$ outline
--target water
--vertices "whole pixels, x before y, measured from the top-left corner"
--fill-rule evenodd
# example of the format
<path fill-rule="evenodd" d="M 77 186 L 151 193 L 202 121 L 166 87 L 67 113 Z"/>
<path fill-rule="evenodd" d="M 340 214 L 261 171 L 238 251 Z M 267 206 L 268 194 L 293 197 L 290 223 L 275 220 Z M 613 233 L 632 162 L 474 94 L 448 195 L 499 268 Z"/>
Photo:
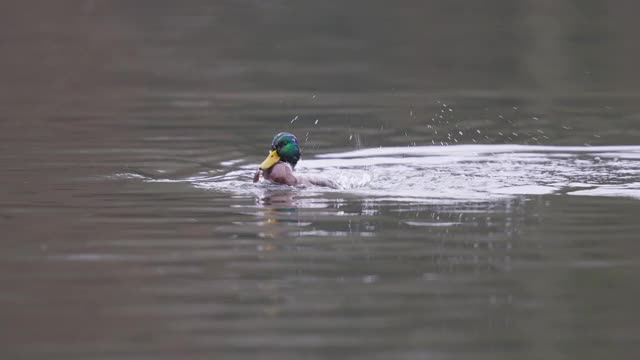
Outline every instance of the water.
<path fill-rule="evenodd" d="M 458 145 L 454 146 L 441 146 L 380 148 L 360 150 L 350 152 L 318 155 L 318 159 L 303 162 L 298 168 L 298 172 L 327 177 L 335 180 L 341 188 L 337 193 L 352 193 L 377 201 L 439 202 L 484 201 L 498 200 L 516 195 L 539 195 L 560 193 L 574 195 L 640 197 L 640 146 L 565 147 L 510 145 Z M 259 164 L 242 165 L 242 160 L 220 164 L 234 169 L 222 175 L 208 176 L 208 172 L 181 180 L 202 188 L 233 192 L 240 194 L 251 192 L 258 194 L 264 186 L 256 186 L 249 181 Z M 277 188 L 283 191 L 294 191 L 286 186 L 277 186 L 263 181 L 267 188 Z M 145 178 L 149 181 L 181 181 L 174 179 Z M 132 178 L 145 177 L 135 174 L 121 174 Z"/>
<path fill-rule="evenodd" d="M 309 358 L 400 359 L 635 358 L 640 327 L 638 312 L 640 181 L 640 93 L 634 76 L 640 55 L 628 45 L 637 35 L 636 5 L 589 1 L 579 4 L 548 4 L 524 0 L 477 6 L 463 2 L 383 4 L 355 2 L 338 6 L 309 2 L 194 2 L 187 5 L 164 1 L 125 3 L 71 1 L 33 5 L 7 3 L 0 6 L 0 208 L 0 357 L 10 359 L 292 359 Z M 251 183 L 252 176 L 277 131 L 295 132 L 304 148 L 298 171 L 334 177 L 343 189 L 297 188 Z"/>

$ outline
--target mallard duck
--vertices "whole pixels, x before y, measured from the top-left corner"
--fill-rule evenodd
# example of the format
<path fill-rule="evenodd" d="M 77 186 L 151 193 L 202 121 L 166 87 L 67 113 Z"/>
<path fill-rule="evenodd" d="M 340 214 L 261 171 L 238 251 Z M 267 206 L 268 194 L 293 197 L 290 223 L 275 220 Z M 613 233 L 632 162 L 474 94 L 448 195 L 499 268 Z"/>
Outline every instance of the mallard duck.
<path fill-rule="evenodd" d="M 297 138 L 292 133 L 282 132 L 274 136 L 271 146 L 271 149 L 267 157 L 261 164 L 254 177 L 254 183 L 259 180 L 261 171 L 264 178 L 274 183 L 295 186 L 320 186 L 338 189 L 338 184 L 332 180 L 321 176 L 303 175 L 299 175 L 294 172 L 294 169 L 301 157 L 301 153 Z"/>

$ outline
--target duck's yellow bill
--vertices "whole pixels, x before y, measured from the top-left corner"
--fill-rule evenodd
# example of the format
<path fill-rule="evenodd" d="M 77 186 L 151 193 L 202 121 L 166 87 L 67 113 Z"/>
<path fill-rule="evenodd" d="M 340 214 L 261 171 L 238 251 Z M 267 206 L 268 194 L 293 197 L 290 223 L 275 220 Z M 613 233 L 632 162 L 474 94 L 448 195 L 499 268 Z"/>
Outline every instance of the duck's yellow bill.
<path fill-rule="evenodd" d="M 272 150 L 264 161 L 260 164 L 260 169 L 265 170 L 269 169 L 270 168 L 280 161 L 280 158 L 277 153 L 276 150 Z"/>

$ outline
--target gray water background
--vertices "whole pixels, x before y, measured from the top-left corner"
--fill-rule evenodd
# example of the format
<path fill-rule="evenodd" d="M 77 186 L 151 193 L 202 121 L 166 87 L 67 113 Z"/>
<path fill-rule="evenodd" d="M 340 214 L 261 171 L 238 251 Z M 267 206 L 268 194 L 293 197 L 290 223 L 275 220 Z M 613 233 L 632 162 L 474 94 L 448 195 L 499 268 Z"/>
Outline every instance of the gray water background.
<path fill-rule="evenodd" d="M 640 137 L 638 4 L 624 1 L 404 1 L 396 2 L 244 1 L 153 1 L 10 1 L 0 4 L 0 355 L 4 359 L 526 359 L 636 359 L 639 336 L 640 201 L 636 195 L 585 196 L 568 194 L 566 187 L 631 186 L 639 184 L 637 149 L 602 160 L 597 155 L 566 151 L 571 159 L 545 167 L 551 160 L 533 150 L 536 161 L 494 162 L 472 158 L 458 166 L 455 148 L 460 144 L 483 144 L 498 153 L 504 144 L 560 146 L 638 145 Z M 276 131 L 293 131 L 301 140 L 308 171 L 342 173 L 361 185 L 341 192 L 275 188 L 250 183 L 252 165 L 261 162 Z M 437 187 L 418 188 L 415 199 L 397 195 L 408 183 L 384 187 L 384 164 L 350 172 L 338 158 L 334 166 L 312 162 L 333 154 L 373 148 L 432 146 L 452 149 L 450 165 L 430 174 L 429 167 L 406 165 L 410 175 L 426 174 Z M 445 178 L 459 185 L 478 168 L 504 179 L 526 179 L 534 162 L 536 181 L 564 182 L 551 193 L 449 199 Z M 606 169 L 593 178 L 590 171 L 604 160 Z M 607 168 L 625 160 L 609 178 Z"/>

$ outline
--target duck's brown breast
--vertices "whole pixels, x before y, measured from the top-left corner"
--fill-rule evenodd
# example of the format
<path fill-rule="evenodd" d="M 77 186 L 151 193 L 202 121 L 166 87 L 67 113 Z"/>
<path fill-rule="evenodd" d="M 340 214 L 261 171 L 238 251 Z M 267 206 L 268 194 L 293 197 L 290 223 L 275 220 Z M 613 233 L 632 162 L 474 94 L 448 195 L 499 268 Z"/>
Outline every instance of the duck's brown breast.
<path fill-rule="evenodd" d="M 269 180 L 275 183 L 289 185 L 293 186 L 298 184 L 298 180 L 289 164 L 283 162 L 279 162 L 272 167 L 266 170 L 264 170 L 263 174 L 264 178 Z"/>

